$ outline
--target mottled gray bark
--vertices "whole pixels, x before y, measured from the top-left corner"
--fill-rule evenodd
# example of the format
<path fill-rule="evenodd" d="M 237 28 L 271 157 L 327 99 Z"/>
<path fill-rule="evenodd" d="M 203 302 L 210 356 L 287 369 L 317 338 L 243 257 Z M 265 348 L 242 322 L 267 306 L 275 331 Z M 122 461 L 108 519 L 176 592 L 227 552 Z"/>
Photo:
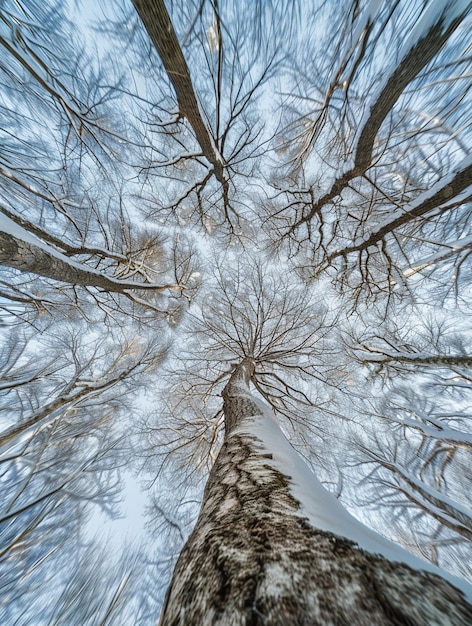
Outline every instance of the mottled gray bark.
<path fill-rule="evenodd" d="M 48 251 L 47 248 L 18 238 L 11 234 L 0 231 L 0 264 L 9 267 L 73 285 L 95 287 L 105 291 L 123 293 L 132 289 L 143 289 L 159 291 L 167 289 L 181 290 L 180 285 L 160 285 L 120 280 L 107 276 L 101 272 L 90 269 L 84 265 L 70 261 L 61 254 Z"/>
<path fill-rule="evenodd" d="M 385 626 L 406 624 L 416 626 L 472 624 L 472 607 L 465 602 L 462 593 L 438 576 L 413 570 L 405 564 L 394 563 L 360 549 L 349 540 L 315 528 L 299 514 L 300 504 L 289 491 L 289 479 L 268 464 L 271 457 L 261 446 L 256 437 L 237 428 L 242 419 L 262 413 L 244 385 L 253 373 L 253 364 L 248 359 L 236 368 L 223 393 L 227 427 L 224 443 L 209 477 L 200 514 L 195 528 L 177 562 L 159 626 L 234 626 L 253 625 L 278 626 L 313 625 Z"/>

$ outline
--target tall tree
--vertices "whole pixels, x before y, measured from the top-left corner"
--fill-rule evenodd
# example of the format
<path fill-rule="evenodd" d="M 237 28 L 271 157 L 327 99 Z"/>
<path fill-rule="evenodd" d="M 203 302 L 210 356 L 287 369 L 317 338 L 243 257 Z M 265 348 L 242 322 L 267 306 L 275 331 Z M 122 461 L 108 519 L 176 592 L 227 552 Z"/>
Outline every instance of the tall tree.
<path fill-rule="evenodd" d="M 330 500 L 285 439 L 269 409 L 250 393 L 249 384 L 255 369 L 255 359 L 247 358 L 236 365 L 223 391 L 225 422 L 225 438 L 208 480 L 198 521 L 178 560 L 160 621 L 161 626 L 169 624 L 309 624 L 348 623 L 365 624 L 431 623 L 472 624 L 471 607 L 459 591 L 438 576 L 412 569 L 400 561 L 410 559 L 383 540 L 363 529 L 334 499 Z M 374 553 L 382 551 L 400 563 L 387 560 Z M 354 541 L 371 550 L 364 552 Z"/>
<path fill-rule="evenodd" d="M 461 120 L 470 119 L 469 84 L 464 80 L 468 41 L 463 35 L 470 20 L 470 3 L 427 3 L 422 8 L 397 2 L 389 6 L 371 2 L 361 4 L 353 2 L 340 16 L 337 33 L 328 28 L 321 40 L 301 40 L 300 47 L 310 46 L 313 80 L 300 81 L 301 68 L 296 64 L 293 74 L 293 95 L 287 96 L 287 125 L 280 139 L 284 165 L 273 178 L 274 194 L 267 204 L 271 231 L 277 245 L 284 239 L 292 253 L 299 253 L 305 275 L 317 276 L 328 268 L 343 287 L 373 295 L 390 292 L 416 272 L 437 270 L 437 276 L 451 265 L 462 266 L 468 256 L 468 230 L 459 228 L 469 211 L 471 168 L 467 134 Z M 331 5 L 325 4 L 312 18 L 329 19 Z M 385 59 L 385 49 L 393 51 Z M 451 100 L 459 104 L 461 114 Z"/>
<path fill-rule="evenodd" d="M 470 329 L 470 76 L 471 17 L 469 1 L 381 2 L 370 0 L 227 3 L 216 0 L 101 2 L 102 20 L 93 23 L 91 4 L 6 0 L 0 10 L 0 303 L 4 336 L 0 358 L 0 471 L 5 500 L 0 519 L 0 566 L 6 601 L 1 619 L 21 623 L 35 613 L 37 622 L 155 623 L 169 571 L 190 530 L 206 478 L 210 477 L 199 522 L 178 563 L 162 622 L 233 618 L 258 622 L 307 620 L 394 623 L 465 622 L 469 619 L 461 593 L 434 575 L 417 572 L 427 566 L 362 528 L 321 486 L 286 442 L 270 411 L 274 411 L 285 435 L 337 498 L 371 526 L 383 524 L 382 531 L 446 569 L 470 579 L 460 555 L 470 555 L 469 449 Z M 124 574 L 95 598 L 86 521 L 98 507 L 115 515 L 122 468 L 137 470 L 154 487 L 149 501 L 155 531 L 141 584 Z M 201 558 L 220 567 L 213 586 L 198 573 L 201 544 L 210 548 Z M 293 573 L 291 590 L 284 575 L 297 560 L 302 573 L 309 558 L 323 568 L 323 576 Z M 461 340 L 444 330 L 447 317 L 460 329 Z M 78 575 L 65 572 L 73 548 Z M 46 607 L 47 584 L 55 584 L 54 602 Z M 201 591 L 193 605 L 186 600 L 196 584 Z M 347 570 L 355 584 L 341 583 Z M 303 547 L 295 554 L 287 539 Z"/>
<path fill-rule="evenodd" d="M 176 238 L 175 229 L 162 230 L 133 224 L 136 210 L 123 196 L 132 194 L 130 186 L 124 192 L 123 178 L 130 177 L 135 151 L 142 146 L 142 130 L 138 122 L 127 126 L 122 122 L 129 101 L 121 97 L 121 117 L 114 112 L 112 102 L 125 86 L 125 79 L 118 78 L 109 59 L 96 60 L 85 52 L 84 43 L 76 36 L 65 7 L 9 4 L 2 8 L 1 67 L 4 81 L 2 115 L 2 148 L 0 152 L 0 264 L 12 268 L 11 279 L 3 282 L 1 297 L 47 309 L 52 299 L 43 293 L 49 285 L 56 303 L 64 296 L 69 305 L 95 300 L 106 308 L 124 309 L 129 314 L 162 316 L 166 314 L 165 296 L 173 297 L 187 289 L 193 269 L 191 246 L 182 233 Z M 108 78 L 114 87 L 101 85 Z M 61 34 L 54 40 L 59 24 Z M 36 275 L 48 280 L 36 281 Z M 58 53 L 65 61 L 58 63 Z"/>

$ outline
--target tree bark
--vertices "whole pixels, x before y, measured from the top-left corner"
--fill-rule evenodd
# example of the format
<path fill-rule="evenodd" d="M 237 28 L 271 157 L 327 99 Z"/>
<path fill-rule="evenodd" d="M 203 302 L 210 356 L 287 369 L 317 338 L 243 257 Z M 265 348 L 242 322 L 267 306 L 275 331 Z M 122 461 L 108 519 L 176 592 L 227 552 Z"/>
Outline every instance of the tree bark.
<path fill-rule="evenodd" d="M 289 232 L 292 233 L 304 223 L 311 221 L 325 205 L 329 203 L 346 189 L 351 181 L 364 174 L 372 165 L 374 143 L 379 129 L 407 86 L 415 79 L 423 68 L 435 57 L 462 22 L 471 7 L 465 6 L 444 28 L 444 22 L 447 18 L 450 3 L 444 3 L 444 8 L 439 20 L 431 25 L 386 79 L 380 92 L 376 94 L 368 109 L 369 113 L 358 132 L 353 151 L 353 166 L 333 183 L 331 189 L 315 202 L 307 213 L 292 225 Z"/>
<path fill-rule="evenodd" d="M 301 505 L 290 489 L 290 477 L 278 471 L 271 462 L 272 456 L 251 429 L 251 420 L 263 413 L 260 402 L 251 396 L 248 384 L 254 370 L 254 363 L 247 359 L 236 367 L 223 393 L 226 425 L 225 439 L 208 481 L 198 521 L 177 562 L 160 621 L 161 626 L 325 625 L 391 625 L 472 624 L 472 606 L 465 601 L 462 593 L 436 574 L 417 571 L 404 564 L 390 561 L 359 548 L 350 540 L 314 527 L 300 512 Z"/>
<path fill-rule="evenodd" d="M 226 191 L 228 183 L 225 177 L 223 161 L 216 148 L 214 140 L 201 115 L 189 70 L 170 17 L 165 6 L 164 0 L 133 0 L 134 5 L 159 55 L 177 96 L 180 114 L 186 118 L 191 126 L 205 158 L 211 163 L 216 178 Z"/>
<path fill-rule="evenodd" d="M 116 279 L 84 265 L 70 260 L 61 253 L 47 245 L 43 245 L 39 238 L 37 244 L 0 230 L 0 264 L 18 270 L 31 273 L 65 283 L 87 287 L 95 287 L 104 291 L 123 293 L 133 289 L 159 291 L 170 289 L 175 290 L 182 290 L 180 285 L 160 285 L 148 283 L 141 283 Z"/>

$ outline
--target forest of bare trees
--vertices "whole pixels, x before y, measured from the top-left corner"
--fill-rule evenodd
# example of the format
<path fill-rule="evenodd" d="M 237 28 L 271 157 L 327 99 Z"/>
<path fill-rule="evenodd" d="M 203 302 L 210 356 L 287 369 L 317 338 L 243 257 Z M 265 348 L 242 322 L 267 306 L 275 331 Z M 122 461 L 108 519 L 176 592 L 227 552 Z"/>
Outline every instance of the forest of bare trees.
<path fill-rule="evenodd" d="M 0 9 L 0 621 L 8 626 L 105 626 L 167 624 L 470 624 L 472 613 L 458 586 L 472 603 L 472 335 L 471 331 L 472 191 L 472 3 L 466 0 L 316 0 L 310 1 L 110 0 L 3 0 Z M 135 527 L 125 521 L 143 500 L 142 523 Z"/>

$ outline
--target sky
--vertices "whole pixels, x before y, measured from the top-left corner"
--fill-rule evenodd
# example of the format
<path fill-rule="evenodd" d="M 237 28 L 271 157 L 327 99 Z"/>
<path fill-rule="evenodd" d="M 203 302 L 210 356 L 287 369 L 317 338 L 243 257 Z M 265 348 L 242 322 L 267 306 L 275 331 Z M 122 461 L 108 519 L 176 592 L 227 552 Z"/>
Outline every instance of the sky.
<path fill-rule="evenodd" d="M 400 279 L 402 269 L 414 267 L 423 259 L 435 259 L 444 252 L 444 241 L 454 250 L 458 240 L 467 252 L 471 235 L 467 233 L 467 213 L 460 214 L 448 230 L 447 219 L 437 221 L 444 230 L 414 231 L 415 243 L 408 232 L 387 239 L 387 253 L 400 260 L 391 273 L 384 274 L 385 259 L 374 245 L 368 252 L 372 265 L 368 266 L 376 280 L 370 285 L 374 291 L 379 287 L 378 300 L 354 304 L 357 281 L 363 279 L 361 263 L 346 255 L 346 267 L 342 270 L 342 254 L 321 279 L 314 274 L 325 243 L 328 253 L 347 245 L 365 242 L 374 228 L 378 229 L 422 202 L 447 184 L 452 184 L 458 170 L 470 167 L 471 156 L 464 157 L 463 147 L 470 138 L 464 123 L 454 127 L 456 116 L 448 113 L 446 88 L 435 73 L 430 79 L 442 84 L 436 89 L 422 83 L 416 95 L 406 95 L 401 102 L 412 107 L 404 116 L 402 107 L 386 126 L 391 132 L 385 140 L 381 132 L 375 147 L 377 160 L 369 172 L 373 182 L 355 179 L 323 213 L 323 223 L 314 220 L 311 233 L 302 225 L 297 233 L 306 238 L 300 245 L 289 241 L 278 247 L 274 247 L 275 234 L 284 230 L 298 216 L 306 214 L 312 202 L 328 189 L 337 175 L 350 172 L 353 162 L 348 149 L 341 155 L 343 142 L 354 147 L 372 110 L 372 104 L 388 80 L 393 65 L 386 64 L 386 57 L 397 62 L 408 54 L 420 33 L 424 33 L 445 3 L 432 3 L 413 27 L 413 20 L 423 3 L 405 3 L 397 21 L 389 22 L 375 49 L 374 60 L 361 62 L 358 78 L 345 101 L 347 73 L 352 69 L 352 55 L 360 54 L 361 48 L 354 39 L 333 40 L 333 51 L 338 44 L 337 56 L 314 57 L 317 47 L 325 42 L 331 22 L 338 16 L 338 3 L 329 3 L 318 21 L 311 15 L 309 3 L 302 3 L 298 18 L 300 39 L 287 55 L 279 58 L 273 74 L 262 87 L 260 99 L 253 109 L 248 105 L 247 118 L 237 118 L 230 130 L 224 148 L 225 156 L 238 149 L 238 133 L 260 131 L 258 152 L 235 164 L 232 179 L 235 208 L 247 222 L 237 226 L 229 236 L 222 214 L 219 185 L 211 178 L 200 191 L 204 210 L 202 216 L 196 208 L 199 195 L 195 193 L 186 195 L 178 207 L 171 204 L 179 190 L 201 179 L 209 170 L 204 157 L 182 160 L 172 167 L 161 165 L 179 154 L 197 150 L 190 130 L 182 121 L 172 136 L 161 131 L 170 114 L 169 103 L 173 102 L 168 82 L 157 65 L 157 56 L 137 51 L 140 36 L 145 42 L 143 29 L 133 32 L 133 20 L 117 26 L 121 39 L 117 40 L 97 26 L 104 10 L 106 16 L 120 17 L 114 3 L 83 1 L 66 4 L 77 37 L 86 37 L 89 65 L 72 77 L 64 70 L 63 79 L 73 85 L 86 84 L 87 70 L 104 71 L 99 80 L 104 83 L 118 81 L 122 71 L 124 86 L 131 75 L 130 84 L 141 99 L 116 94 L 115 98 L 93 109 L 101 141 L 95 142 L 92 127 L 83 127 L 77 135 L 93 143 L 93 150 L 81 152 L 80 139 L 75 144 L 74 133 L 67 133 L 67 113 L 55 104 L 38 105 L 35 83 L 5 92 L 2 102 L 5 109 L 10 108 L 12 132 L 7 127 L 2 138 L 13 156 L 8 155 L 25 183 L 18 191 L 12 178 L 5 175 L 6 160 L 0 149 L 1 182 L 5 205 L 34 222 L 37 226 L 77 244 L 83 243 L 73 229 L 71 215 L 86 233 L 85 241 L 102 249 L 111 248 L 129 253 L 128 240 L 147 241 L 160 230 L 168 237 L 165 243 L 156 244 L 139 266 L 133 257 L 126 265 L 122 257 L 117 266 L 109 258 L 102 262 L 92 255 L 74 255 L 54 243 L 20 225 L 0 210 L 0 231 L 36 246 L 56 259 L 98 275 L 117 272 L 125 280 L 138 280 L 150 275 L 170 284 L 181 281 L 185 284 L 184 293 L 172 291 L 150 296 L 148 292 L 139 300 L 116 294 L 112 300 L 103 291 L 64 289 L 55 292 L 49 281 L 20 280 L 14 269 L 6 277 L 18 281 L 14 286 L 34 295 L 45 293 L 53 302 L 48 304 L 47 312 L 27 319 L 23 326 L 18 302 L 9 319 L 16 319 L 32 350 L 37 336 L 45 347 L 41 357 L 45 361 L 53 353 L 63 371 L 55 372 L 53 363 L 43 377 L 43 392 L 38 384 L 22 396 L 22 389 L 7 408 L 11 412 L 41 407 L 56 393 L 63 393 L 66 385 L 65 375 L 77 368 L 77 389 L 93 375 L 100 379 L 117 371 L 105 372 L 107 363 L 130 363 L 149 344 L 157 361 L 143 369 L 138 382 L 112 388 L 106 397 L 106 410 L 101 411 L 92 400 L 79 415 L 80 419 L 90 418 L 90 440 L 76 441 L 78 426 L 69 412 L 66 432 L 58 431 L 55 443 L 74 441 L 69 451 L 68 464 L 87 457 L 99 441 L 107 441 L 108 435 L 124 436 L 128 448 L 126 453 L 117 443 L 116 454 L 120 466 L 105 473 L 111 483 L 116 479 L 123 487 L 120 501 L 114 510 L 120 514 L 114 520 L 104 512 L 92 497 L 88 507 L 90 515 L 80 528 L 81 540 L 86 543 L 95 538 L 99 545 L 108 540 L 110 553 L 119 554 L 121 547 L 131 542 L 137 553 L 141 539 L 162 584 L 157 595 L 162 598 L 173 562 L 194 521 L 207 471 L 221 440 L 221 390 L 232 363 L 241 357 L 243 340 L 221 339 L 226 321 L 232 315 L 233 331 L 245 326 L 244 315 L 256 317 L 262 313 L 256 306 L 258 289 L 252 285 L 248 269 L 253 260 L 272 255 L 266 263 L 267 272 L 265 298 L 280 305 L 280 296 L 286 294 L 295 300 L 298 293 L 307 293 L 311 299 L 309 305 L 321 320 L 326 312 L 326 332 L 320 332 L 315 345 L 292 361 L 273 356 L 261 366 L 258 395 L 268 391 L 276 373 L 291 383 L 295 381 L 301 391 L 314 398 L 314 405 L 294 419 L 295 410 L 291 404 L 285 415 L 280 411 L 281 426 L 329 490 L 341 492 L 352 512 L 356 513 L 355 498 L 370 500 L 368 486 L 371 466 L 357 460 L 352 443 L 354 436 L 371 435 L 371 429 L 389 437 L 392 432 L 399 433 L 398 422 L 405 415 L 398 407 L 390 408 L 388 394 L 403 389 L 407 400 L 416 394 L 431 408 L 438 398 L 448 407 L 449 413 L 441 406 L 445 427 L 468 431 L 466 425 L 469 380 L 462 369 L 454 374 L 441 370 L 435 380 L 430 370 L 418 373 L 407 366 L 397 374 L 386 366 L 380 374 L 384 378 L 374 380 L 374 366 L 358 365 L 367 350 L 354 346 L 356 338 L 381 350 L 387 341 L 395 353 L 411 351 L 425 355 L 438 348 L 467 353 L 469 348 L 470 326 L 468 316 L 470 287 L 466 281 L 462 301 L 454 302 L 441 276 L 435 275 L 425 288 L 424 274 L 415 273 L 409 284 L 414 286 L 414 298 L 410 295 Z M 214 100 L 209 69 L 219 56 L 213 42 L 215 29 L 209 13 L 203 13 L 204 27 L 194 32 L 185 26 L 195 17 L 201 19 L 194 7 L 186 13 L 184 6 L 175 5 L 173 15 L 183 16 L 176 29 L 185 40 L 185 53 L 191 57 L 188 62 L 204 112 L 211 121 L 217 113 L 211 109 Z M 246 41 L 237 60 L 240 64 L 231 80 L 224 76 L 223 88 L 222 123 L 227 119 L 229 106 L 238 96 L 234 87 L 240 84 L 246 89 L 261 68 L 266 48 L 248 70 L 257 42 Z M 351 58 L 334 90 L 326 121 L 303 166 L 297 166 L 297 149 L 304 145 L 310 146 L 310 126 L 323 99 L 336 62 L 344 55 Z M 279 431 L 261 426 L 261 437 L 280 449 L 280 463 L 287 461 L 300 472 L 292 481 L 300 493 L 311 479 L 292 452 L 292 448 L 280 443 Z M 340 533 L 348 532 L 352 519 L 335 499 L 327 494 L 315 480 L 316 492 L 331 514 L 327 525 L 340 523 Z M 432 133 L 436 124 L 426 122 L 420 133 L 411 132 L 415 119 L 431 120 L 430 111 L 437 105 L 435 97 L 439 103 L 438 120 L 441 113 L 452 127 L 453 140 L 441 143 L 443 135 Z M 414 546 L 417 529 L 431 528 L 414 513 L 413 508 L 403 504 L 397 507 L 406 522 L 404 542 Z M 455 453 L 453 469 L 448 469 L 453 497 L 462 498 L 460 473 L 465 464 L 466 451 L 460 450 Z M 426 462 L 430 449 L 418 452 L 410 468 L 412 476 L 433 481 L 432 463 Z M 358 21 L 355 33 L 360 33 L 370 21 L 383 17 L 382 4 L 377 0 L 365 2 L 366 12 Z M 243 11 L 233 24 L 229 5 L 225 9 L 230 26 L 224 35 L 224 52 L 231 59 L 233 34 L 245 15 Z M 372 520 L 374 526 L 385 525 L 385 513 L 374 506 L 359 507 L 359 517 Z M 98 351 L 97 366 L 80 370 L 80 362 L 95 346 Z M 282 2 L 269 5 L 288 30 L 288 9 Z M 314 510 L 313 495 L 304 493 L 302 498 L 316 523 L 320 522 L 319 511 Z M 375 545 L 391 546 L 370 533 L 359 530 L 358 541 L 374 541 Z M 435 343 L 428 335 L 428 315 L 441 330 Z M 453 546 L 443 561 L 449 568 L 462 553 Z M 398 420 L 383 429 L 382 410 L 391 410 Z M 467 4 L 461 1 L 449 5 L 448 21 Z M 275 141 L 275 146 L 263 143 L 277 127 L 285 129 Z M 172 262 L 182 257 L 191 259 L 179 275 Z M 159 467 L 163 470 L 149 492 L 143 489 L 143 482 L 151 482 Z M 137 141 L 126 154 L 123 138 L 127 133 Z M 174 450 L 170 456 L 159 456 L 161 441 Z M 31 204 L 28 195 L 35 189 L 41 190 L 41 200 Z M 450 88 L 453 95 L 460 93 L 463 77 L 459 77 Z M 411 424 L 422 424 L 418 400 L 417 414 L 408 415 Z M 409 438 L 399 439 L 395 445 L 413 445 L 417 438 L 411 434 Z M 382 407 L 378 398 L 367 403 L 369 392 L 385 394 Z M 267 50 L 278 41 L 279 31 L 266 38 Z M 106 57 L 110 52 L 114 61 L 119 54 L 119 62 L 109 71 Z M 70 328 L 77 328 L 74 346 L 66 341 Z M 315 321 L 307 318 L 300 325 L 300 336 Z M 300 379 L 301 362 L 305 370 L 314 369 L 313 376 Z M 440 327 L 444 316 L 454 328 L 457 338 L 446 327 Z M 103 419 L 95 436 L 92 414 Z M 126 306 L 133 306 L 134 319 L 123 317 Z M 387 303 L 381 298 L 386 282 L 391 298 Z M 134 43 L 123 39 L 123 33 L 139 35 Z M 108 343 L 99 348 L 98 337 L 106 332 Z M 154 316 L 156 309 L 171 308 L 168 315 Z M 468 117 L 467 99 L 456 97 Z M 26 452 L 21 460 L 23 468 L 32 463 Z M 139 308 L 146 297 L 155 309 Z M 154 516 L 148 514 L 150 499 L 154 498 Z M 264 326 L 265 341 L 275 326 Z M 112 424 L 105 422 L 108 414 L 118 416 Z M 394 54 L 390 54 L 392 40 L 399 42 Z M 195 392 L 196 401 L 188 401 L 189 390 Z M 101 131 L 116 126 L 117 130 L 109 135 Z M 462 274 L 467 282 L 467 256 Z M 363 479 L 357 493 L 355 476 Z M 47 469 L 43 474 L 46 486 L 50 477 Z M 82 98 L 92 100 L 95 95 L 92 91 Z M 424 472 L 417 467 L 422 460 L 426 464 Z M 56 470 L 56 459 L 46 460 Z M 59 68 L 64 61 L 58 53 L 57 61 Z M 166 353 L 167 340 L 171 340 L 172 348 Z M 429 485 L 440 492 L 444 485 Z M 230 211 L 229 216 L 237 223 L 236 214 Z M 450 266 L 442 265 L 443 270 L 447 275 Z M 47 178 L 43 173 L 48 165 L 50 170 Z M 87 486 L 92 491 L 92 474 Z M 156 358 L 162 349 L 162 363 Z M 58 196 L 63 204 L 57 211 Z M 390 532 L 396 532 L 397 526 L 393 523 Z M 97 347 L 93 342 L 94 332 L 97 336 Z M 115 118 L 115 106 L 121 113 Z M 26 165 L 20 160 L 27 154 Z M 436 176 L 437 171 L 445 171 L 444 175 Z M 397 39 L 391 34 L 399 29 Z M 101 461 L 105 467 L 108 461 L 106 457 Z M 57 87 L 57 82 L 51 79 L 50 84 Z M 21 100 L 23 87 L 27 95 Z M 342 468 L 337 462 L 337 454 L 341 460 Z M 469 36 L 465 28 L 461 36 Z M 461 199 L 470 192 L 466 188 Z M 48 194 L 56 196 L 52 203 Z M 385 445 L 394 445 L 389 438 Z M 71 502 L 76 497 L 72 489 Z M 264 22 L 269 29 L 271 21 Z M 113 30 L 110 20 L 106 24 Z"/>

